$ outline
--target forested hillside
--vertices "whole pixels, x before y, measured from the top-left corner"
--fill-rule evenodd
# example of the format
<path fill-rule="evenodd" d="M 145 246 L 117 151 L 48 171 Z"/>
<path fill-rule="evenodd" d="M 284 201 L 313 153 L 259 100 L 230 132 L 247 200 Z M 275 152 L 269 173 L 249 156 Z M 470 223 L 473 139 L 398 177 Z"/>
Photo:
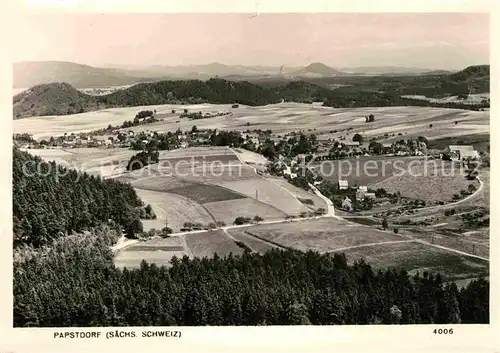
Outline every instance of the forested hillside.
<path fill-rule="evenodd" d="M 474 106 L 458 103 L 437 104 L 422 100 L 401 98 L 402 95 L 423 95 L 429 97 L 437 97 L 467 95 L 470 89 L 473 93 L 489 92 L 489 66 L 474 66 L 453 74 L 443 75 L 407 76 L 345 77 L 310 79 L 294 81 L 279 79 L 257 83 L 245 81 L 230 81 L 223 79 L 213 78 L 206 81 L 196 80 L 173 80 L 138 84 L 123 90 L 119 90 L 104 96 L 92 96 L 81 93 L 68 84 L 53 84 L 37 86 L 14 97 L 14 118 L 44 115 L 63 115 L 114 107 L 172 104 L 192 104 L 203 103 L 226 104 L 238 103 L 253 106 L 265 105 L 284 101 L 305 102 L 321 101 L 326 106 L 343 108 L 348 107 L 391 106 L 434 106 L 467 109 L 477 109 L 488 107 L 489 103 Z M 331 89 L 332 85 L 338 88 Z"/>
<path fill-rule="evenodd" d="M 13 209 L 14 245 L 28 244 L 37 247 L 48 244 L 53 240 L 72 232 L 80 232 L 111 221 L 124 229 L 127 234 L 131 235 L 143 229 L 139 218 L 144 214 L 142 202 L 138 197 L 135 191 L 129 184 L 125 184 L 112 180 L 103 180 L 94 176 L 61 167 L 53 162 L 47 163 L 40 159 L 18 149 L 13 148 Z"/>
<path fill-rule="evenodd" d="M 144 264 L 139 270 L 116 269 L 112 262 L 112 255 L 106 243 L 110 230 L 102 229 L 97 234 L 58 239 L 52 247 L 35 251 L 19 252 L 14 265 L 14 327 L 32 326 L 53 327 L 90 326 L 250 325 L 284 325 L 397 324 L 489 323 L 489 283 L 481 279 L 470 283 L 465 289 L 460 290 L 453 284 L 444 286 L 439 275 L 426 274 L 411 276 L 403 270 L 374 271 L 368 264 L 361 262 L 349 267 L 343 254 L 323 255 L 314 252 L 282 251 L 274 250 L 263 255 L 246 253 L 241 256 L 207 259 L 174 259 L 171 269 Z"/>
<path fill-rule="evenodd" d="M 234 82 L 216 78 L 205 81 L 196 80 L 178 81 L 165 81 L 135 85 L 125 90 L 117 91 L 105 96 L 100 97 L 98 99 L 109 106 L 130 106 L 145 105 L 164 104 L 168 102 L 174 102 L 201 103 L 208 102 L 218 104 L 227 104 L 235 102 L 250 105 L 262 105 L 279 102 L 276 93 L 254 84 L 244 81 Z"/>

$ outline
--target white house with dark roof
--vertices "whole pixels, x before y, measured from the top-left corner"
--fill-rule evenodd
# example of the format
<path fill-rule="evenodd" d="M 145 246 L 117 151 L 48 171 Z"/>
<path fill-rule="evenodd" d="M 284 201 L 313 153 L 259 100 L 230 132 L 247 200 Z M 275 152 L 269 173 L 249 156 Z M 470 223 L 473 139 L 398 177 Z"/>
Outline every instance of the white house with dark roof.
<path fill-rule="evenodd" d="M 472 145 L 449 145 L 449 146 L 445 152 L 449 153 L 452 160 L 456 160 L 475 159 L 479 158 L 479 155 Z"/>

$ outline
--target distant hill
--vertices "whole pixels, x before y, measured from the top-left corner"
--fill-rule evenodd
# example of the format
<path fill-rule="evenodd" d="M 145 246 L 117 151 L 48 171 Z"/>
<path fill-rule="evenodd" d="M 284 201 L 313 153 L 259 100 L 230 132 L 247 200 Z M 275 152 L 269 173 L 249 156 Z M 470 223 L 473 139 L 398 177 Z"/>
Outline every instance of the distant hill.
<path fill-rule="evenodd" d="M 52 61 L 42 61 L 38 62 L 26 62 L 14 63 L 13 68 L 13 88 L 25 88 L 32 87 L 37 85 L 58 82 L 65 82 L 77 88 L 96 88 L 112 86 L 128 85 L 160 77 L 151 74 L 147 72 L 108 68 L 99 68 L 70 62 Z"/>
<path fill-rule="evenodd" d="M 484 79 L 489 78 L 490 74 L 490 65 L 477 65 L 475 66 L 470 66 L 464 69 L 449 76 L 451 80 L 458 81 L 471 81 Z"/>
<path fill-rule="evenodd" d="M 13 114 L 15 119 L 32 116 L 59 115 L 63 115 L 80 113 L 91 110 L 96 110 L 102 107 L 96 99 L 79 91 L 72 86 L 66 83 L 53 83 L 49 84 L 44 84 L 35 86 L 14 96 L 13 101 Z"/>
<path fill-rule="evenodd" d="M 335 107 L 356 107 L 406 105 L 423 105 L 427 103 L 421 101 L 400 98 L 405 95 L 418 95 L 435 98 L 463 95 L 469 93 L 489 93 L 489 66 L 473 66 L 453 74 L 431 75 L 384 76 L 322 76 L 318 79 L 298 78 L 294 79 L 278 80 L 272 78 L 252 81 L 243 80 L 231 81 L 219 78 L 213 78 L 206 80 L 169 80 L 139 84 L 101 96 L 92 96 L 82 93 L 67 83 L 59 83 L 38 85 L 13 97 L 15 118 L 46 115 L 63 115 L 114 107 L 166 104 L 191 104 L 204 103 L 225 104 L 238 103 L 253 106 L 270 104 L 284 101 L 304 102 L 323 101 L 327 105 Z M 329 75 L 339 71 L 320 65 L 309 65 L 305 72 L 313 72 L 322 75 Z M 471 109 L 478 107 L 454 104 L 448 107 Z"/>
<path fill-rule="evenodd" d="M 350 67 L 342 68 L 341 71 L 352 74 L 369 75 L 410 75 L 425 74 L 430 73 L 437 70 L 422 68 L 401 67 L 397 66 L 367 66 L 365 67 Z M 444 73 L 451 73 L 451 71 L 438 70 Z"/>
<path fill-rule="evenodd" d="M 344 73 L 338 70 L 332 68 L 324 64 L 319 62 L 315 62 L 301 69 L 290 74 L 291 75 L 298 76 L 327 77 L 334 76 L 343 75 Z"/>

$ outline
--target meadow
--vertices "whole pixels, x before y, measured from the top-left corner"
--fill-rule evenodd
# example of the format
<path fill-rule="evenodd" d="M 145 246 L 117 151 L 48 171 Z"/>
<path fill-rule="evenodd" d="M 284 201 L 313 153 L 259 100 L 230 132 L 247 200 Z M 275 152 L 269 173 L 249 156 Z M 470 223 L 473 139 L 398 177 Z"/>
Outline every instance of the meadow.
<path fill-rule="evenodd" d="M 117 125 L 126 120 L 132 120 L 140 110 L 157 110 L 164 120 L 147 126 L 149 130 L 162 132 L 191 129 L 193 125 L 203 129 L 220 129 L 244 131 L 248 129 L 270 129 L 275 133 L 282 134 L 294 131 L 314 131 L 320 135 L 325 134 L 335 138 L 343 137 L 350 140 L 356 132 L 368 137 L 396 134 L 392 138 L 397 139 L 399 134 L 410 136 L 423 135 L 430 139 L 468 134 L 473 130 L 477 133 L 489 133 L 489 111 L 468 111 L 457 109 L 419 107 L 334 108 L 319 106 L 314 104 L 292 103 L 283 103 L 254 107 L 242 105 L 235 109 L 228 105 L 204 104 L 186 106 L 178 105 L 162 105 L 106 109 L 100 111 L 64 116 L 49 116 L 28 118 L 13 121 L 13 133 L 29 133 L 38 138 L 73 132 L 85 132 L 105 127 L 109 124 Z M 178 118 L 183 110 L 209 112 L 220 110 L 229 110 L 234 114 L 192 121 Z M 375 115 L 375 121 L 367 124 L 364 117 L 370 114 Z M 142 125 L 130 129 L 137 132 L 145 130 Z M 428 127 L 432 121 L 433 127 Z M 174 115 L 171 110 L 177 111 Z"/>

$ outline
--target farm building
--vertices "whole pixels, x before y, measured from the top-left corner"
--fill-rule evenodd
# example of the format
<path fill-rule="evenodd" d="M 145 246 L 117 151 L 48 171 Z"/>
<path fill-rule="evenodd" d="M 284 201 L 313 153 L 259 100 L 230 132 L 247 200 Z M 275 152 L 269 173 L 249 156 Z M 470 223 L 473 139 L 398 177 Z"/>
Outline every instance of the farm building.
<path fill-rule="evenodd" d="M 338 182 L 338 186 L 340 190 L 344 190 L 348 189 L 348 181 L 346 180 L 339 180 Z"/>
<path fill-rule="evenodd" d="M 345 141 L 347 142 L 343 142 L 343 146 L 344 145 L 348 147 L 359 147 L 360 145 L 361 144 L 357 141 Z"/>
<path fill-rule="evenodd" d="M 456 160 L 473 159 L 477 159 L 479 156 L 478 152 L 476 150 L 475 151 L 473 146 L 469 145 L 451 145 L 447 148 L 446 152 L 449 153 L 452 160 Z"/>
<path fill-rule="evenodd" d="M 346 196 L 344 200 L 342 202 L 342 209 L 346 211 L 353 211 L 352 202 L 350 198 Z"/>
<path fill-rule="evenodd" d="M 359 186 L 357 191 L 356 192 L 356 199 L 361 201 L 365 199 L 368 190 L 367 186 Z"/>

